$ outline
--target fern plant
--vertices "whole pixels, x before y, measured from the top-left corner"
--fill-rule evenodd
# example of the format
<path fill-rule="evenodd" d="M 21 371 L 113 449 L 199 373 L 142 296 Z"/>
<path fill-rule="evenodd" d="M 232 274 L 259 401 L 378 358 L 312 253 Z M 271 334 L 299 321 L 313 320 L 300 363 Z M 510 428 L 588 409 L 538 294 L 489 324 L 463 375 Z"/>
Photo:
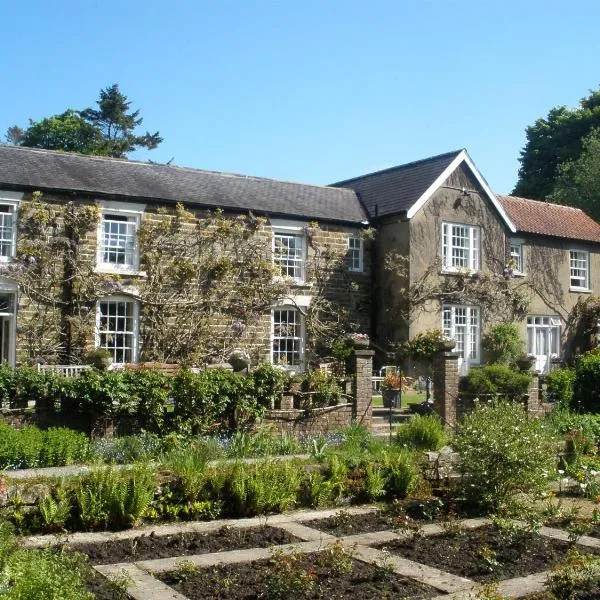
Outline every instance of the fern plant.
<path fill-rule="evenodd" d="M 49 493 L 39 499 L 38 504 L 38 508 L 41 521 L 41 528 L 46 532 L 51 533 L 65 531 L 65 525 L 70 516 L 72 507 L 70 495 L 63 486 L 58 486 L 53 493 Z"/>

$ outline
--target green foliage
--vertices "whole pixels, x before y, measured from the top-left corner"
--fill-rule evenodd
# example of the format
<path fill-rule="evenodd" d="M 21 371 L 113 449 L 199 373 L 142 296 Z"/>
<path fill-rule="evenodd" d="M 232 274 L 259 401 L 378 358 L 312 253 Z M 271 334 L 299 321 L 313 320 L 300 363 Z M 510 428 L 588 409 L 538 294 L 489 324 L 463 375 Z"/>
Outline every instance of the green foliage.
<path fill-rule="evenodd" d="M 57 486 L 53 491 L 40 498 L 38 502 L 38 506 L 41 524 L 41 528 L 44 532 L 53 533 L 64 531 L 67 521 L 71 514 L 72 505 L 70 496 L 64 486 Z"/>
<path fill-rule="evenodd" d="M 556 403 L 563 408 L 567 408 L 571 406 L 573 401 L 576 373 L 573 368 L 564 368 L 551 371 L 545 378 L 547 399 L 552 402 Z"/>
<path fill-rule="evenodd" d="M 530 374 L 517 372 L 507 367 L 500 365 L 488 365 L 480 367 L 474 367 L 470 369 L 465 381 L 465 390 L 468 394 L 480 399 L 485 399 L 491 397 L 502 397 L 506 399 L 519 400 L 527 393 L 531 378 Z"/>
<path fill-rule="evenodd" d="M 40 121 L 30 120 L 28 129 L 23 130 L 16 126 L 9 128 L 7 135 L 7 140 L 18 145 L 46 149 L 122 158 L 139 147 L 143 147 L 150 150 L 155 148 L 163 141 L 158 132 L 151 134 L 137 135 L 133 132 L 143 121 L 138 111 L 129 112 L 131 104 L 119 89 L 119 85 L 115 84 L 100 91 L 100 97 L 97 102 L 99 110 L 89 108 L 82 111 L 68 110 L 61 114 L 45 118 Z"/>
<path fill-rule="evenodd" d="M 310 393 L 310 407 L 323 407 L 337 404 L 342 394 L 342 390 L 336 378 L 330 375 L 324 369 L 315 369 L 305 373 L 303 380 L 303 385 L 306 391 Z"/>
<path fill-rule="evenodd" d="M 316 583 L 316 575 L 311 566 L 306 564 L 305 555 L 297 551 L 287 552 L 280 550 L 273 550 L 273 557 L 265 570 L 265 589 L 266 597 L 270 600 L 281 600 L 289 598 L 305 598 L 314 590 Z"/>
<path fill-rule="evenodd" d="M 204 445 L 200 443 L 190 446 L 176 449 L 167 454 L 162 461 L 163 466 L 170 470 L 177 478 L 177 483 L 184 500 L 191 502 L 199 499 L 206 481 L 206 476 L 205 472 L 208 459 L 208 448 Z"/>
<path fill-rule="evenodd" d="M 444 344 L 446 340 L 441 329 L 433 329 L 416 335 L 410 340 L 403 343 L 397 348 L 398 355 L 404 358 L 410 358 L 414 360 L 430 360 L 440 351 L 444 348 Z"/>
<path fill-rule="evenodd" d="M 60 466 L 84 462 L 90 457 L 90 447 L 88 439 L 84 434 L 65 428 L 51 428 L 47 430 L 41 430 L 33 426 L 26 426 L 17 430 L 4 423 L 0 423 L 0 468 L 5 469 L 31 468 L 53 466 Z"/>
<path fill-rule="evenodd" d="M 509 367 L 515 365 L 518 358 L 522 355 L 524 346 L 521 337 L 519 329 L 515 323 L 502 323 L 492 326 L 488 332 L 484 337 L 482 343 L 483 349 L 488 353 L 490 362 L 503 365 Z"/>
<path fill-rule="evenodd" d="M 235 374 L 227 370 L 215 368 L 197 374 L 187 370 L 180 371 L 172 380 L 171 394 L 175 404 L 176 421 L 181 431 L 191 431 L 195 433 L 207 433 L 216 429 L 233 429 L 235 425 L 250 424 L 264 412 L 264 407 L 258 405 L 253 395 L 253 382 L 251 378 Z"/>
<path fill-rule="evenodd" d="M 269 408 L 274 405 L 275 400 L 278 399 L 283 391 L 288 379 L 288 374 L 268 363 L 264 363 L 252 371 L 251 375 L 253 382 L 254 397 L 258 405 L 262 407 Z"/>
<path fill-rule="evenodd" d="M 404 449 L 391 449 L 383 454 L 383 466 L 386 482 L 386 493 L 395 498 L 404 497 L 414 489 L 417 483 L 419 478 L 412 453 Z"/>
<path fill-rule="evenodd" d="M 398 426 L 396 436 L 396 443 L 401 446 L 414 450 L 429 450 L 433 451 L 438 450 L 445 444 L 446 438 L 443 425 L 441 421 L 437 415 L 415 415 L 406 423 Z"/>
<path fill-rule="evenodd" d="M 550 197 L 551 201 L 579 208 L 596 220 L 600 220 L 600 204 L 598 200 L 600 196 L 600 128 L 600 117 L 596 128 L 582 140 L 582 151 L 578 158 L 562 163 L 558 166 L 558 171 L 554 189 Z"/>
<path fill-rule="evenodd" d="M 82 478 L 79 485 L 75 491 L 76 503 L 79 519 L 85 529 L 100 529 L 129 527 L 133 525 L 143 516 L 154 496 L 156 485 L 153 474 L 149 467 L 142 465 L 136 465 L 130 469 L 124 470 L 116 470 L 110 467 L 99 469 Z"/>
<path fill-rule="evenodd" d="M 521 405 L 501 401 L 487 404 L 480 404 L 460 422 L 452 443 L 453 447 L 460 455 L 459 469 L 463 475 L 463 490 L 467 497 L 476 504 L 489 508 L 496 509 L 509 502 L 515 492 L 538 493 L 545 490 L 556 469 L 557 440 L 546 423 L 527 414 Z"/>
<path fill-rule="evenodd" d="M 592 91 L 589 95 L 581 100 L 579 106 L 573 109 L 563 106 L 552 108 L 546 117 L 537 119 L 534 124 L 526 128 L 527 143 L 521 152 L 519 178 L 513 193 L 519 196 L 538 199 L 544 199 L 552 192 L 556 178 L 559 165 L 577 160 L 581 156 L 584 138 L 595 128 L 600 127 L 600 91 Z"/>
<path fill-rule="evenodd" d="M 546 416 L 546 420 L 558 436 L 562 437 L 574 431 L 580 431 L 586 438 L 591 440 L 594 445 L 600 444 L 600 415 L 589 413 L 576 413 L 570 410 L 559 407 Z"/>
<path fill-rule="evenodd" d="M 600 580 L 600 557 L 593 554 L 582 554 L 576 548 L 571 548 L 567 554 L 566 560 L 553 568 L 547 579 L 546 586 L 557 600 L 570 600 L 574 598 L 592 597 Z"/>
<path fill-rule="evenodd" d="M 575 379 L 573 389 L 573 404 L 579 410 L 596 413 L 600 412 L 600 386 L 597 384 L 600 380 L 600 349 L 587 352 L 578 358 L 575 367 Z"/>
<path fill-rule="evenodd" d="M 264 460 L 250 465 L 243 463 L 237 463 L 232 466 L 228 483 L 232 504 L 238 515 L 253 515 L 284 511 L 295 504 L 300 487 L 301 475 L 296 464 L 289 461 Z"/>
<path fill-rule="evenodd" d="M 318 508 L 328 503 L 331 498 L 333 490 L 333 482 L 325 477 L 320 470 L 310 470 L 305 473 L 302 480 L 299 497 L 303 505 L 313 508 Z"/>

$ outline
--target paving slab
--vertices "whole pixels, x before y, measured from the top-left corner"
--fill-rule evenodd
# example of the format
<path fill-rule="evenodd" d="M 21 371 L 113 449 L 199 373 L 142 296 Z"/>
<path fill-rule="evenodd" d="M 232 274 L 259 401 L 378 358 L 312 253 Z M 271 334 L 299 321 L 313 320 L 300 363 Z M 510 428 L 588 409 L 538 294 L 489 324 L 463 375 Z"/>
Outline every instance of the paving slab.
<path fill-rule="evenodd" d="M 550 572 L 550 570 L 526 576 L 500 581 L 498 587 L 498 591 L 501 595 L 513 598 L 517 598 L 545 590 L 544 584 Z"/>
<path fill-rule="evenodd" d="M 377 564 L 385 564 L 390 566 L 394 572 L 405 577 L 411 578 L 445 592 L 454 592 L 467 589 L 471 589 L 476 586 L 476 583 L 469 579 L 461 577 L 448 573 L 436 568 L 425 565 L 400 557 L 392 555 L 388 552 L 382 550 L 378 550 L 365 546 L 356 546 L 356 557 L 366 562 Z"/>
<path fill-rule="evenodd" d="M 97 571 L 109 579 L 115 581 L 119 581 L 124 577 L 128 580 L 127 591 L 128 595 L 134 600 L 188 600 L 187 597 L 181 594 L 133 564 L 127 563 L 118 563 L 111 565 L 105 565 L 94 567 Z"/>
<path fill-rule="evenodd" d="M 177 557 L 139 561 L 134 564 L 146 571 L 156 573 L 173 571 L 183 562 L 190 563 L 197 567 L 208 567 L 225 564 L 232 564 L 250 562 L 272 558 L 274 549 L 264 548 L 251 548 L 253 549 L 236 550 L 206 554 L 181 556 Z M 292 544 L 287 544 L 273 547 L 284 552 L 298 551 L 304 553 L 320 551 L 325 547 L 321 541 L 309 541 Z"/>
<path fill-rule="evenodd" d="M 332 535 L 296 522 L 291 521 L 278 524 L 278 528 L 282 529 L 304 541 L 319 541 L 330 542 L 336 539 L 336 537 Z"/>
<path fill-rule="evenodd" d="M 299 511 L 274 515 L 235 519 L 225 519 L 210 521 L 197 521 L 152 525 L 115 532 L 78 532 L 66 534 L 54 534 L 28 537 L 22 538 L 22 544 L 27 547 L 42 547 L 65 543 L 75 544 L 125 540 L 132 539 L 139 536 L 152 534 L 159 536 L 176 535 L 182 533 L 206 533 L 219 530 L 223 527 L 240 528 L 245 528 L 265 526 L 277 526 L 284 523 L 305 521 L 328 518 L 339 513 L 339 509 L 327 509 L 323 510 Z M 376 506 L 369 505 L 361 507 L 349 507 L 344 511 L 350 514 L 363 514 L 379 510 Z"/>
<path fill-rule="evenodd" d="M 569 542 L 569 533 L 561 529 L 546 527 L 540 527 L 540 535 L 554 539 Z M 576 541 L 577 545 L 598 549 L 600 549 L 600 539 L 589 536 L 580 536 Z"/>

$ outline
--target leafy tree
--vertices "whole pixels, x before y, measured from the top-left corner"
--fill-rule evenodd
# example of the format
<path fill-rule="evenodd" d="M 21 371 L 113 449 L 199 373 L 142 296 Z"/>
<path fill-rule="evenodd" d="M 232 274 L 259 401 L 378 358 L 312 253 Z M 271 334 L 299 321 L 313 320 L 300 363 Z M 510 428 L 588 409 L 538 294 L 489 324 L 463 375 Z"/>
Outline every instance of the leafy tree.
<path fill-rule="evenodd" d="M 590 95 L 582 99 L 578 107 L 571 109 L 565 106 L 555 107 L 550 110 L 547 117 L 538 119 L 526 129 L 526 144 L 521 152 L 519 178 L 512 194 L 526 197 L 544 199 L 552 193 L 560 165 L 576 160 L 580 157 L 583 147 L 583 140 L 595 128 L 600 126 L 600 91 L 590 91 Z"/>
<path fill-rule="evenodd" d="M 118 83 L 100 91 L 100 97 L 97 102 L 99 110 L 89 108 L 84 110 L 80 113 L 83 118 L 101 132 L 103 139 L 102 147 L 106 150 L 105 155 L 122 158 L 128 153 L 135 150 L 139 147 L 144 147 L 150 150 L 156 148 L 162 141 L 158 131 L 152 134 L 137 135 L 133 132 L 144 121 L 139 115 L 139 110 L 129 112 L 131 103 L 119 89 Z"/>
<path fill-rule="evenodd" d="M 25 131 L 16 126 L 9 128 L 7 135 L 7 140 L 15 144 L 22 146 L 87 154 L 98 154 L 102 144 L 102 135 L 98 129 L 82 118 L 78 112 L 72 109 L 68 109 L 64 113 L 45 118 L 40 121 L 29 120 L 29 126 Z"/>
<path fill-rule="evenodd" d="M 555 188 L 549 199 L 555 202 L 580 208 L 593 218 L 600 221 L 600 130 L 593 130 L 583 141 L 583 148 L 579 158 L 559 165 Z"/>
<path fill-rule="evenodd" d="M 17 126 L 10 127 L 7 131 L 6 138 L 8 142 L 22 146 L 123 158 L 129 153 L 141 147 L 151 150 L 157 147 L 162 141 L 158 131 L 152 134 L 147 132 L 143 135 L 137 135 L 135 131 L 143 122 L 138 110 L 130 112 L 131 103 L 120 90 L 117 83 L 100 91 L 100 96 L 97 102 L 98 109 L 88 108 L 81 111 L 70 109 L 61 114 L 45 118 L 40 121 L 30 120 L 28 128 L 24 129 Z"/>

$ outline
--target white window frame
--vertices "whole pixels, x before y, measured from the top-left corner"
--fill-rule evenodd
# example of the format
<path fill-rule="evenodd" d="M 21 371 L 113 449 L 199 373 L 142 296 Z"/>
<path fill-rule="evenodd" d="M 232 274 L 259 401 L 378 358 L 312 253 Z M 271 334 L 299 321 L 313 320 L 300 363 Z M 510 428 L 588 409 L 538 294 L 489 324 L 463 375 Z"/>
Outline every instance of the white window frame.
<path fill-rule="evenodd" d="M 103 202 L 100 206 L 100 216 L 97 235 L 97 270 L 101 272 L 139 274 L 140 257 L 139 254 L 139 244 L 137 235 L 146 205 L 112 202 Z M 104 244 L 104 225 L 111 215 L 127 219 L 127 224 L 134 224 L 133 245 L 131 252 L 132 264 L 117 264 L 104 260 L 105 247 Z"/>
<path fill-rule="evenodd" d="M 306 280 L 307 242 L 304 229 L 305 224 L 291 221 L 277 220 L 271 220 L 272 232 L 272 243 L 273 263 L 276 268 L 281 270 L 277 276 L 287 280 L 290 279 L 297 284 L 304 284 Z M 282 256 L 278 256 L 276 250 L 276 240 L 278 236 L 285 238 L 294 238 L 300 242 L 299 257 Z M 290 261 L 298 263 L 297 270 L 297 275 L 287 275 L 281 271 L 282 266 L 281 262 Z"/>
<path fill-rule="evenodd" d="M 512 275 L 525 275 L 525 268 L 524 266 L 525 262 L 524 239 L 509 238 L 509 255 L 510 265 L 515 264 L 512 270 Z"/>
<path fill-rule="evenodd" d="M 355 272 L 362 273 L 364 268 L 363 263 L 364 246 L 362 238 L 357 235 L 350 235 L 348 238 L 348 270 L 351 272 Z"/>
<path fill-rule="evenodd" d="M 139 303 L 133 298 L 129 296 L 108 296 L 97 301 L 96 312 L 96 339 L 95 344 L 96 348 L 105 349 L 112 353 L 114 365 L 125 364 L 125 361 L 116 361 L 117 350 L 126 348 L 122 346 L 101 345 L 101 337 L 103 333 L 101 329 L 101 321 L 102 317 L 101 308 L 101 303 L 127 303 L 131 305 L 131 315 L 132 331 L 123 331 L 108 332 L 120 335 L 131 335 L 131 363 L 137 362 L 138 358 L 139 328 Z M 120 318 L 125 318 L 125 316 L 116 316 Z"/>
<path fill-rule="evenodd" d="M 465 350 L 469 348 L 468 357 L 468 365 L 477 365 L 481 363 L 481 312 L 479 307 L 470 305 L 458 305 L 444 304 L 442 307 L 442 330 L 444 335 L 456 341 L 456 347 L 454 351 L 458 352 L 463 359 L 465 358 Z M 465 325 L 457 325 L 457 313 L 464 313 Z M 457 333 L 458 326 L 465 328 L 464 332 Z"/>
<path fill-rule="evenodd" d="M 481 260 L 481 228 L 478 226 L 459 223 L 442 222 L 441 243 L 442 271 L 451 273 L 454 272 L 468 272 L 472 273 L 480 270 Z M 466 264 L 457 264 L 459 261 L 458 253 L 466 253 Z M 465 239 L 468 245 L 460 245 L 453 243 L 456 238 Z M 465 230 L 460 232 L 459 228 Z M 458 235 L 463 233 L 467 235 Z"/>
<path fill-rule="evenodd" d="M 4 212 L 0 214 L 10 214 L 12 217 L 12 230 L 9 238 L 5 240 L 0 240 L 0 245 L 5 242 L 10 244 L 9 254 L 5 256 L 0 254 L 0 262 L 8 262 L 12 260 L 16 257 L 17 231 L 17 216 L 19 204 L 23 197 L 23 193 L 19 192 L 4 191 L 0 191 L 0 206 L 5 206 L 9 208 L 9 212 Z"/>
<path fill-rule="evenodd" d="M 569 250 L 569 272 L 570 290 L 577 291 L 590 291 L 590 255 L 589 251 L 575 248 Z M 573 280 L 575 279 L 583 283 L 583 285 L 573 285 Z M 581 264 L 582 260 L 585 264 L 582 268 Z M 583 271 L 583 276 L 579 273 Z"/>
<path fill-rule="evenodd" d="M 0 294 L 7 294 L 12 296 L 12 311 L 6 311 L 0 312 L 0 317 L 7 317 L 10 319 L 9 324 L 10 343 L 7 354 L 7 364 L 15 367 L 16 361 L 16 338 L 17 322 L 18 300 L 18 290 L 17 285 L 8 280 L 0 277 Z"/>
<path fill-rule="evenodd" d="M 297 307 L 290 305 L 282 305 L 273 308 L 271 314 L 271 363 L 276 366 L 283 369 L 296 372 L 304 370 L 305 362 L 305 327 L 304 318 L 301 312 Z M 295 314 L 295 321 L 294 325 L 297 329 L 294 335 L 276 335 L 276 314 L 282 311 L 287 311 Z M 290 341 L 298 343 L 298 350 L 283 350 L 275 348 L 277 341 Z M 280 361 L 279 356 L 290 352 L 298 354 L 298 361 L 291 364 L 286 361 Z"/>

